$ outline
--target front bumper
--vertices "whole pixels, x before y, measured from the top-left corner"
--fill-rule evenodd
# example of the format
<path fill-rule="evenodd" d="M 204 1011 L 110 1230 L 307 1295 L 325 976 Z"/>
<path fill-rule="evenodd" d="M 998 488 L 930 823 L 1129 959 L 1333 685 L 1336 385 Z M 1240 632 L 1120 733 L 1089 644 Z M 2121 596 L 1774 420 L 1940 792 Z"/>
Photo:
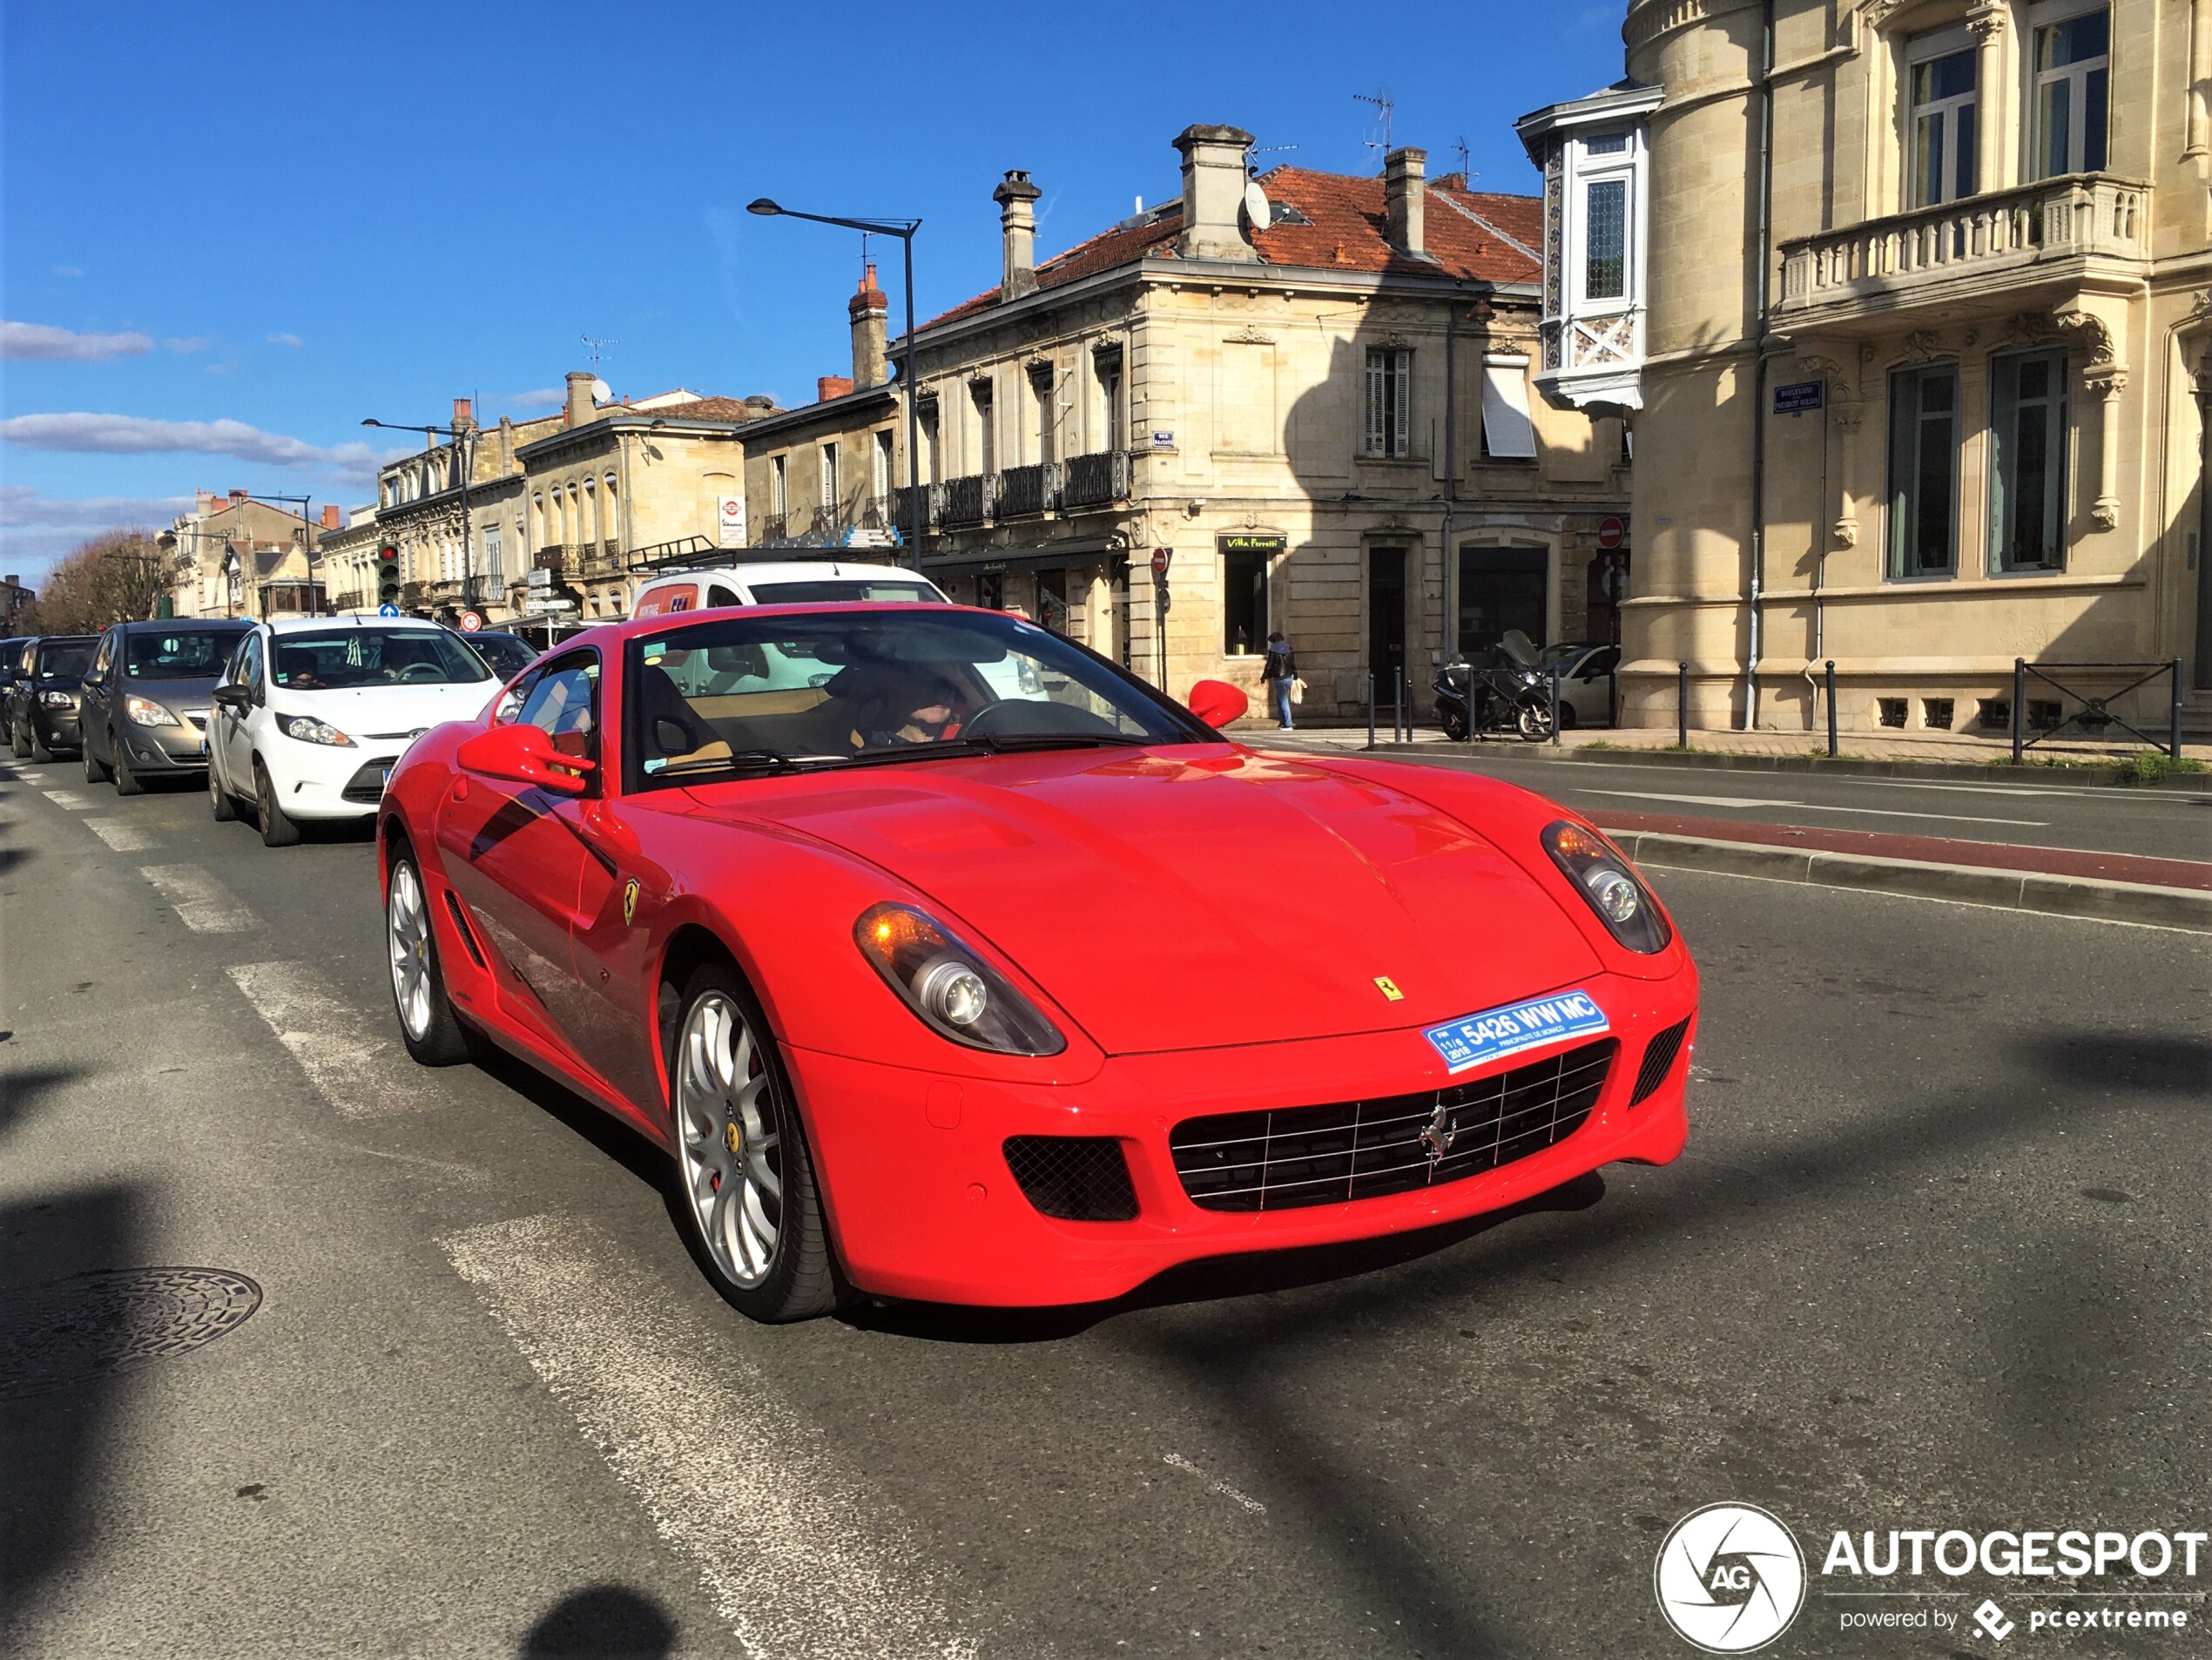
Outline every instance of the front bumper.
<path fill-rule="evenodd" d="M 295 820 L 332 820 L 366 818 L 376 813 L 383 778 L 398 762 L 402 745 L 314 746 L 273 733 L 260 752 L 284 813 Z"/>
<path fill-rule="evenodd" d="M 201 732 L 187 723 L 150 728 L 127 722 L 118 734 L 120 752 L 134 773 L 145 775 L 197 773 L 205 771 L 208 764 Z"/>
<path fill-rule="evenodd" d="M 1668 982 L 1600 975 L 1581 982 L 1606 1009 L 1618 1049 L 1589 1117 L 1558 1144 L 1484 1172 L 1402 1193 L 1286 1210 L 1232 1212 L 1199 1207 L 1186 1195 L 1169 1145 L 1175 1124 L 1192 1117 L 1377 1098 L 1467 1083 L 1572 1047 L 1568 1042 L 1451 1076 L 1417 1029 L 1280 1044 L 1114 1058 L 1080 1086 L 1025 1085 L 940 1075 L 807 1050 L 789 1051 L 844 1268 L 856 1286 L 881 1295 L 974 1305 L 1042 1306 L 1110 1299 L 1176 1265 L 1227 1254 L 1333 1244 L 1413 1231 L 1507 1207 L 1610 1162 L 1671 1162 L 1686 1139 L 1685 1086 L 1696 1033 L 1696 972 L 1689 968 Z M 1041 1214 L 1018 1185 L 1001 1149 L 1013 1136 L 1104 1136 L 1120 1143 L 1139 1214 L 1129 1222 L 1069 1222 Z M 1649 1041 L 1684 1019 L 1693 1022 L 1662 1084 L 1639 1103 L 1629 1105 Z"/>
<path fill-rule="evenodd" d="M 81 746 L 80 712 L 75 708 L 61 709 L 34 704 L 30 710 L 30 728 L 44 746 L 51 750 L 76 750 Z"/>

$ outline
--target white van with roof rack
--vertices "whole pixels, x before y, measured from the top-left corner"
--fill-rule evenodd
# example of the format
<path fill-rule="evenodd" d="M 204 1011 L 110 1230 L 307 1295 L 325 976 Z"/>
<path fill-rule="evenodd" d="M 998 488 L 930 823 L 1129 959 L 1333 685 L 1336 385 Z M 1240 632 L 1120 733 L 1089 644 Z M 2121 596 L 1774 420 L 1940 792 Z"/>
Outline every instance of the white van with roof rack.
<path fill-rule="evenodd" d="M 947 596 L 929 580 L 910 568 L 824 555 L 749 558 L 728 551 L 718 555 L 700 555 L 641 575 L 630 613 L 635 617 L 731 607 L 759 605 L 857 602 L 948 603 Z"/>

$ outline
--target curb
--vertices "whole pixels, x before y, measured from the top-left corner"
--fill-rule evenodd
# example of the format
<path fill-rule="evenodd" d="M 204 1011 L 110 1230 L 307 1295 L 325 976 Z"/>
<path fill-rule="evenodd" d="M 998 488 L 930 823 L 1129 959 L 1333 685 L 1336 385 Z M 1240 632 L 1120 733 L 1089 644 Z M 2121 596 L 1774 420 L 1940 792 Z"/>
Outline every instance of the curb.
<path fill-rule="evenodd" d="M 1522 744 L 1505 752 L 1521 758 L 1550 761 L 1642 765 L 1678 768 L 1997 782 L 2018 785 L 2068 785 L 2212 793 L 2212 773 L 2171 773 L 2155 780 L 2125 779 L 2114 767 L 2092 765 L 2078 766 L 2014 766 L 1963 762 L 1885 760 L 1794 755 L 1777 756 L 1673 752 L 1626 748 L 1591 750 L 1587 747 Z M 1380 742 L 1373 752 L 1406 758 L 1470 759 L 1484 752 L 1463 745 L 1411 745 Z"/>
<path fill-rule="evenodd" d="M 1825 852 L 1801 851 L 1759 844 L 1711 840 L 1656 833 L 1605 831 L 1637 864 L 1940 899 L 1996 908 L 2067 916 L 2121 921 L 2212 934 L 2212 892 L 2094 879 Z"/>

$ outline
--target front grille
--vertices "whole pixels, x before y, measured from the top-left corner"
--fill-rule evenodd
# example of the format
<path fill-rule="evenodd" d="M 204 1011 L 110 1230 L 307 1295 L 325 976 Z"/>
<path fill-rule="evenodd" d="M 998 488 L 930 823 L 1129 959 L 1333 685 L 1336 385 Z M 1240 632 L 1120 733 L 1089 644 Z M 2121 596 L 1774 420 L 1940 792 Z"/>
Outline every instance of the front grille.
<path fill-rule="evenodd" d="M 1170 1135 L 1170 1151 L 1185 1192 L 1202 1209 L 1234 1211 L 1275 1211 L 1384 1196 L 1449 1183 L 1503 1166 L 1558 1144 L 1581 1126 L 1596 1104 L 1618 1045 L 1602 1039 L 1508 1071 L 1433 1091 L 1300 1108 L 1216 1115 L 1184 1121 Z"/>
<path fill-rule="evenodd" d="M 367 762 L 350 777 L 341 791 L 342 800 L 351 802 L 374 805 L 381 800 L 385 771 L 395 764 L 397 757 L 386 757 Z"/>
<path fill-rule="evenodd" d="M 1647 1045 L 1629 1103 L 1632 1107 L 1648 1098 L 1662 1086 L 1670 1071 L 1689 1023 L 1688 1017 L 1656 1035 Z"/>
<path fill-rule="evenodd" d="M 1030 1136 L 1009 1137 L 1002 1146 L 1008 1167 L 1029 1202 L 1042 1214 L 1063 1219 L 1091 1221 L 1127 1221 L 1136 1218 L 1139 1210 L 1121 1145 L 1112 1137 Z"/>

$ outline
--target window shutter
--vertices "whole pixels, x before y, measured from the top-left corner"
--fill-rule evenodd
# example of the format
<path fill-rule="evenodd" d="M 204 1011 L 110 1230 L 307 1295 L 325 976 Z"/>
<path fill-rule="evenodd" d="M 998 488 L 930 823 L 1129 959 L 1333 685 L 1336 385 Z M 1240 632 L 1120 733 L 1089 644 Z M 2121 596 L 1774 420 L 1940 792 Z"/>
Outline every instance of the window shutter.
<path fill-rule="evenodd" d="M 1399 350 L 1394 354 L 1394 380 L 1392 416 L 1392 442 L 1389 454 L 1399 458 L 1409 455 L 1409 422 L 1410 350 Z"/>
<path fill-rule="evenodd" d="M 1385 438 L 1386 382 L 1384 354 L 1379 348 L 1369 348 L 1366 356 L 1367 383 L 1366 395 L 1366 452 L 1373 456 L 1386 454 Z"/>

